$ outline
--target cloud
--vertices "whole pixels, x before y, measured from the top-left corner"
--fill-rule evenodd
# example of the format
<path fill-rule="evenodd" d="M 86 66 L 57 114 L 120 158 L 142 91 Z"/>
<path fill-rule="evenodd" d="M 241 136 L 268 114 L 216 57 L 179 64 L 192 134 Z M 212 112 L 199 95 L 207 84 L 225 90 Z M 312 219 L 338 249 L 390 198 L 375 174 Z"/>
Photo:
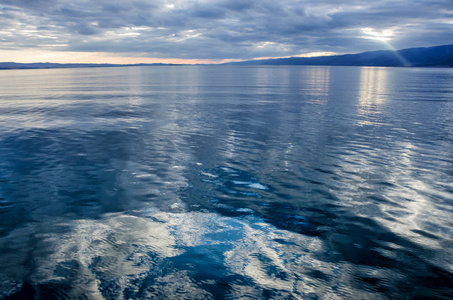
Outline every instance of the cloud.
<path fill-rule="evenodd" d="M 453 5 L 450 0 L 410 1 L 350 1 L 342 0 L 332 1 L 280 0 L 254 0 L 250 1 L 228 0 L 200 0 L 196 1 L 182 0 L 157 0 L 153 1 L 137 0 L 100 0 L 96 1 L 80 0 L 0 0 L 0 50 L 34 48 L 65 51 L 108 52 L 124 55 L 164 58 L 205 59 L 246 59 L 265 56 L 285 56 L 317 51 L 331 51 L 341 53 L 351 53 L 385 48 L 378 41 L 363 38 L 363 28 L 369 28 L 374 32 L 394 32 L 389 42 L 397 48 L 424 46 L 453 43 L 452 31 L 453 27 Z"/>

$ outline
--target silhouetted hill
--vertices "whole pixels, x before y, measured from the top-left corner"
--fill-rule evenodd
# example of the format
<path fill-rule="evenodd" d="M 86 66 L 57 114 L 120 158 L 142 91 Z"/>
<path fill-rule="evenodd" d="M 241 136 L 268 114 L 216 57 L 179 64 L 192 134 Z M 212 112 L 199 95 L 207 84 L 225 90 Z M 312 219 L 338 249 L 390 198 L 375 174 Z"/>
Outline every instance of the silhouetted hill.
<path fill-rule="evenodd" d="M 337 55 L 333 56 L 307 57 L 295 57 L 274 59 L 258 60 L 253 60 L 241 62 L 227 63 L 235 65 L 315 65 L 348 66 L 384 66 L 401 67 L 405 66 L 420 67 L 453 67 L 453 45 L 438 46 L 425 48 L 413 48 L 400 50 L 396 51 L 386 50 L 367 52 L 356 54 Z"/>

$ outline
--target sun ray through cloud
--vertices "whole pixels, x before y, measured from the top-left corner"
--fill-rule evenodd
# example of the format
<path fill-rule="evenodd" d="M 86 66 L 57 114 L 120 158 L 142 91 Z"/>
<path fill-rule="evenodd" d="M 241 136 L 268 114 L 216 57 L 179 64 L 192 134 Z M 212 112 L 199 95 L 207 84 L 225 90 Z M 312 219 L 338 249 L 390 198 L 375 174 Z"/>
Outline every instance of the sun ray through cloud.
<path fill-rule="evenodd" d="M 378 31 L 372 28 L 362 28 L 362 32 L 365 34 L 362 38 L 374 40 L 383 45 L 387 50 L 391 50 L 397 59 L 401 62 L 403 66 L 407 67 L 411 66 L 411 64 L 405 57 L 400 54 L 397 50 L 390 42 L 395 35 L 394 30 L 392 29 L 385 29 L 381 31 Z"/>

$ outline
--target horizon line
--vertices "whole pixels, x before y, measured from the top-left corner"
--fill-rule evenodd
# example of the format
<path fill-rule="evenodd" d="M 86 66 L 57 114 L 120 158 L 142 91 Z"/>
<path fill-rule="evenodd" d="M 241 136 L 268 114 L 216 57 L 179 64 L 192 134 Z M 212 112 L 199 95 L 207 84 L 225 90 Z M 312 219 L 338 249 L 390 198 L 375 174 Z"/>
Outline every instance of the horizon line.
<path fill-rule="evenodd" d="M 30 62 L 4 61 L 0 61 L 0 64 L 31 65 L 49 65 L 69 66 L 73 65 L 83 67 L 97 67 L 110 66 L 114 67 L 129 66 L 185 66 L 208 65 L 221 65 L 257 61 L 274 60 L 290 58 L 307 58 L 336 57 L 350 55 L 358 55 L 366 53 L 379 52 L 398 52 L 413 49 L 421 49 L 441 47 L 449 46 L 453 46 L 453 44 L 448 44 L 444 45 L 439 45 L 424 47 L 415 47 L 400 49 L 386 49 L 376 50 L 354 53 L 344 53 L 342 54 L 333 52 L 321 51 L 291 56 L 269 57 L 259 57 L 246 60 L 242 59 L 223 59 L 218 62 L 210 61 L 204 62 L 190 63 L 189 61 L 198 60 L 203 61 L 203 59 L 187 59 L 188 62 L 186 63 L 182 62 L 186 59 L 174 59 L 181 62 L 165 62 L 165 60 L 173 60 L 170 58 L 163 58 L 162 61 L 153 62 L 123 63 L 99 62 L 101 63 L 89 62 L 54 62 L 44 61 Z M 8 69 L 14 69 L 12 68 L 0 68 L 1 70 Z M 323 55 L 312 55 L 314 54 L 325 54 Z M 17 68 L 20 69 L 28 69 L 26 68 Z"/>

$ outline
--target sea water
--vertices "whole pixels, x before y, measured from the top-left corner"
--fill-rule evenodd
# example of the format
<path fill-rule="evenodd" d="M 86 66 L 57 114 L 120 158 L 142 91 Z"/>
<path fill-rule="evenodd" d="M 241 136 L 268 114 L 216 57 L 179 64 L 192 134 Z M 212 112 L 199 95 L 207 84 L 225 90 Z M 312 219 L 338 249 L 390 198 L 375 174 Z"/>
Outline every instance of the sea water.
<path fill-rule="evenodd" d="M 399 299 L 426 298 L 448 299 L 453 293 L 453 69 L 277 66 L 154 66 L 144 67 L 97 68 L 0 71 L 0 299 Z"/>

